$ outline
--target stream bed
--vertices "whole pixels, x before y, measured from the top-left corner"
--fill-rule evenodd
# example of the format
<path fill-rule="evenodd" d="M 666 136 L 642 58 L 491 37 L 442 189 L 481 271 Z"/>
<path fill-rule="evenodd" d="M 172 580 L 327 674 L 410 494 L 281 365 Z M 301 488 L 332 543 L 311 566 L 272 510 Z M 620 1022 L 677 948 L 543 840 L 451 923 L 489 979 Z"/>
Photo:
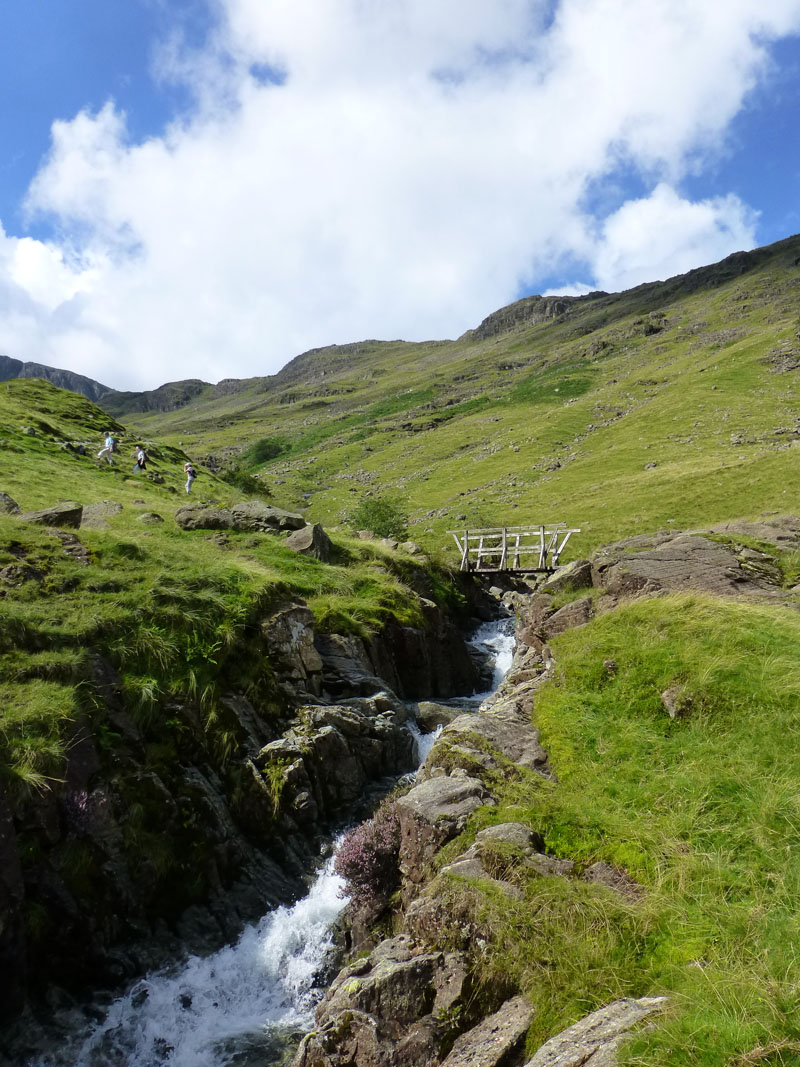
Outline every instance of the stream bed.
<path fill-rule="evenodd" d="M 206 956 L 195 956 L 138 980 L 123 995 L 65 1009 L 60 1017 L 55 1012 L 45 1034 L 26 1033 L 28 1048 L 49 1049 L 0 1061 L 19 1067 L 218 1067 L 265 1067 L 289 1064 L 302 1034 L 313 1027 L 314 1009 L 323 995 L 333 957 L 333 925 L 346 903 L 342 880 L 334 871 L 336 840 L 305 896 L 290 907 L 278 907 L 244 929 L 237 942 Z M 440 702 L 465 711 L 476 709 L 498 686 L 511 665 L 514 643 L 511 622 L 506 619 L 483 624 L 470 641 L 492 654 L 495 676 L 487 692 Z M 414 725 L 417 762 L 422 765 L 439 731 L 422 735 Z"/>

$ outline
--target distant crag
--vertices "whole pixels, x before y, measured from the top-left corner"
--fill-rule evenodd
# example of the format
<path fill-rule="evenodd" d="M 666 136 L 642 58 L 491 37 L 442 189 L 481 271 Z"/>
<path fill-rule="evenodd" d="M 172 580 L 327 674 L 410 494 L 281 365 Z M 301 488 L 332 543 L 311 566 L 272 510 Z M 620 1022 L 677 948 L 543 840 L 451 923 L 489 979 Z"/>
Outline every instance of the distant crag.
<path fill-rule="evenodd" d="M 49 381 L 58 387 L 70 390 L 81 394 L 95 402 L 110 391 L 108 386 L 72 371 L 55 368 L 32 362 L 26 362 L 4 355 L 0 355 L 0 381 L 6 381 L 17 378 L 40 378 Z"/>

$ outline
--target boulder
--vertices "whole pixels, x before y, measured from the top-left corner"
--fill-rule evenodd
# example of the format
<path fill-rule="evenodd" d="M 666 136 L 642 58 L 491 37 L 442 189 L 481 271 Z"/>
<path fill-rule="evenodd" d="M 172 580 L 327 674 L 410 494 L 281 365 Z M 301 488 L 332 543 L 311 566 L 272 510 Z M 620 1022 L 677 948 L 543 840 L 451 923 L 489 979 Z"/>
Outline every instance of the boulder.
<path fill-rule="evenodd" d="M 503 1067 L 521 1047 L 535 1011 L 526 997 L 516 996 L 508 1001 L 498 1010 L 456 1040 L 449 1054 L 442 1063 L 441 1067 Z"/>
<path fill-rule="evenodd" d="M 440 726 L 443 726 L 457 718 L 461 713 L 458 709 L 434 702 L 426 701 L 421 701 L 416 705 L 417 713 L 417 722 L 423 733 L 430 733 Z"/>
<path fill-rule="evenodd" d="M 45 509 L 19 514 L 21 520 L 41 525 L 53 527 L 64 527 L 79 528 L 81 524 L 83 509 L 82 505 L 74 503 L 61 503 Z"/>
<path fill-rule="evenodd" d="M 525 1067 L 581 1067 L 590 1064 L 594 1067 L 615 1067 L 617 1061 L 616 1050 L 644 1020 L 664 1010 L 668 1001 L 664 996 L 638 999 L 627 998 L 613 1002 L 587 1016 L 558 1035 L 548 1040 L 527 1063 Z"/>
<path fill-rule="evenodd" d="M 466 776 L 459 778 L 445 776 L 428 779 L 418 784 L 396 802 L 401 831 L 400 864 L 402 872 L 410 882 L 418 884 L 424 879 L 424 869 L 441 845 L 461 832 L 470 814 L 480 806 L 494 802 L 479 779 Z"/>
<path fill-rule="evenodd" d="M 120 502 L 103 500 L 84 506 L 81 523 L 81 527 L 96 529 L 109 529 L 108 519 L 120 513 L 124 509 Z"/>
<path fill-rule="evenodd" d="M 238 530 L 249 531 L 274 532 L 288 530 L 299 530 L 306 526 L 305 519 L 300 515 L 267 505 L 259 501 L 247 501 L 233 505 L 230 511 L 233 528 Z"/>
<path fill-rule="evenodd" d="M 442 1045 L 449 1032 L 448 1017 L 459 1010 L 466 988 L 466 968 L 461 957 L 453 953 L 421 951 L 407 935 L 400 935 L 382 942 L 368 956 L 344 968 L 337 977 L 316 1012 L 317 1029 L 304 1038 L 294 1061 L 294 1067 L 340 1067 L 345 1063 L 355 1067 L 435 1067 L 441 1060 Z"/>
<path fill-rule="evenodd" d="M 163 517 L 159 514 L 155 512 L 142 512 L 137 516 L 137 520 L 144 525 L 161 525 L 164 521 Z"/>
<path fill-rule="evenodd" d="M 322 690 L 322 675 L 323 661 L 315 645 L 313 612 L 305 605 L 291 603 L 280 606 L 261 625 L 261 632 L 270 660 L 274 664 L 280 686 L 288 696 L 302 698 L 311 695 L 319 696 Z"/>
<path fill-rule="evenodd" d="M 224 508 L 220 508 L 201 503 L 193 503 L 178 508 L 175 514 L 175 520 L 180 527 L 185 530 L 207 529 L 212 530 L 223 530 L 233 528 L 233 519 L 230 511 Z"/>
<path fill-rule="evenodd" d="M 0 492 L 0 514 L 19 514 L 21 509 L 14 499 L 9 495 L 4 492 Z"/>
<path fill-rule="evenodd" d="M 543 593 L 552 593 L 566 591 L 575 591 L 580 589 L 592 587 L 592 565 L 590 560 L 577 560 L 569 563 L 559 568 L 540 588 Z"/>
<path fill-rule="evenodd" d="M 300 554 L 309 555 L 326 563 L 331 559 L 332 543 L 321 524 L 315 523 L 296 530 L 290 534 L 285 543 L 287 547 Z"/>

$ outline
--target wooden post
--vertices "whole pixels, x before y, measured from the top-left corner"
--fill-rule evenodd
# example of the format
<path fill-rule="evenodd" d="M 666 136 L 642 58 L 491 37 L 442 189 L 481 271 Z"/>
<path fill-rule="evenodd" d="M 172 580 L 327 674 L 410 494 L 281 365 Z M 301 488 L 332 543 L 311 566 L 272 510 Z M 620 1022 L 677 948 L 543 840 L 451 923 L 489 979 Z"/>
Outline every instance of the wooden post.
<path fill-rule="evenodd" d="M 507 569 L 507 528 L 503 526 L 502 533 L 502 550 L 499 570 L 503 570 Z"/>

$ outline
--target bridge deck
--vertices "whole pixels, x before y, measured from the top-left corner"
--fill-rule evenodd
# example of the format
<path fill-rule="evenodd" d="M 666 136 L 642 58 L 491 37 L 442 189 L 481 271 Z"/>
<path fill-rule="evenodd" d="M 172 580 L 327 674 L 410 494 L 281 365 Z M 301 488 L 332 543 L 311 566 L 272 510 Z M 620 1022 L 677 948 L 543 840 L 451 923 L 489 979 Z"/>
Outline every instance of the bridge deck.
<path fill-rule="evenodd" d="M 561 554 L 573 533 L 580 533 L 580 529 L 567 527 L 565 523 L 504 527 L 472 530 L 448 531 L 453 537 L 461 554 L 460 571 L 483 573 L 513 572 L 518 573 L 531 573 L 550 572 L 556 569 Z"/>

